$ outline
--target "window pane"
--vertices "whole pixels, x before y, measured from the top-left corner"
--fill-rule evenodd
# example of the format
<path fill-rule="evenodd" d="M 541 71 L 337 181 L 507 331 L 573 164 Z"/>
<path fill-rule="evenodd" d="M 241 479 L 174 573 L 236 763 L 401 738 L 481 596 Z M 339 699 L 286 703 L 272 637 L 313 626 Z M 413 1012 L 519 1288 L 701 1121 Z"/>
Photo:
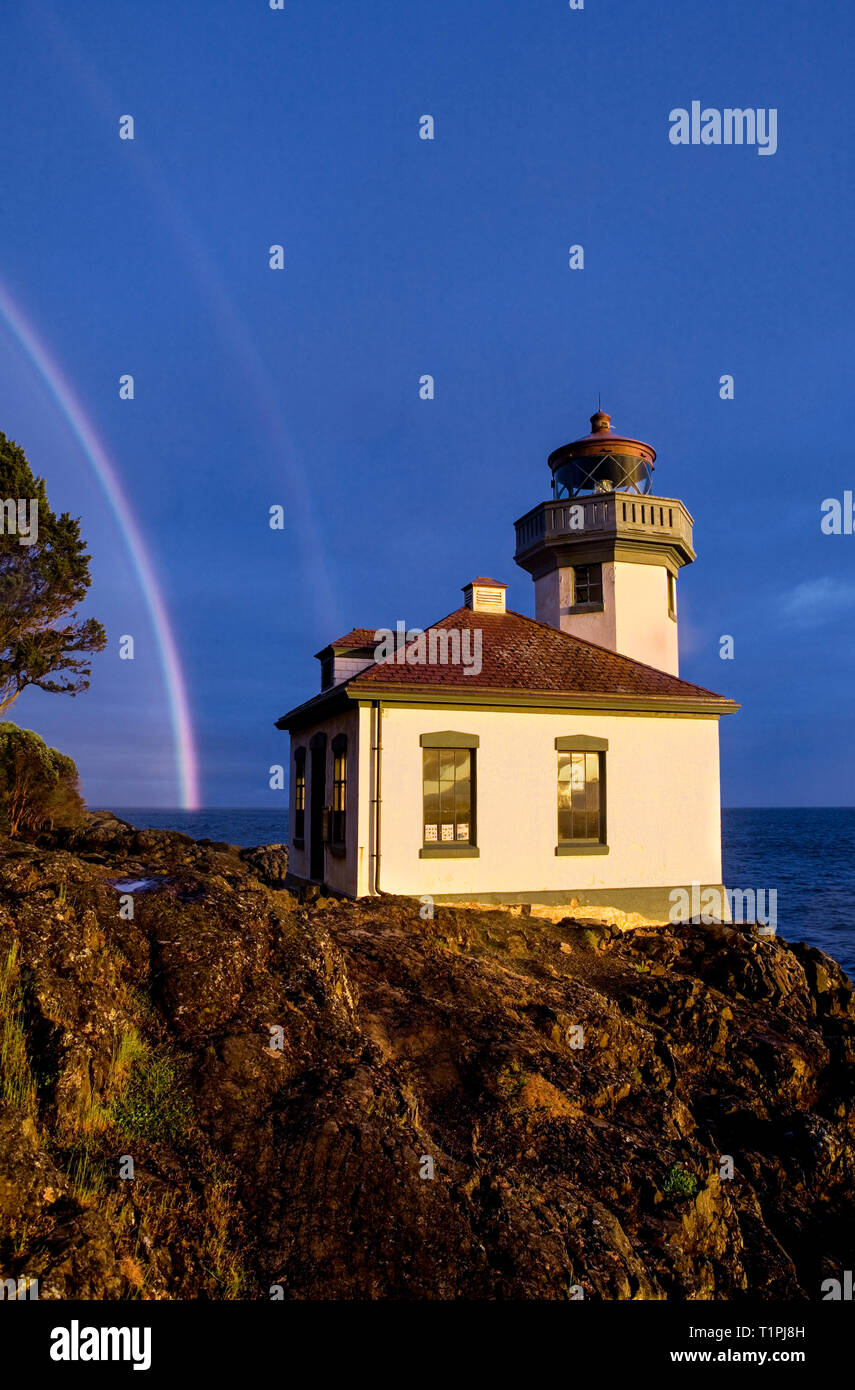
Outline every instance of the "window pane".
<path fill-rule="evenodd" d="M 585 755 L 581 753 L 571 753 L 572 763 L 571 779 L 572 793 L 572 808 L 574 815 L 574 837 L 580 833 L 575 827 L 579 824 L 578 817 L 585 809 Z"/>
<path fill-rule="evenodd" d="M 468 822 L 470 813 L 470 753 L 468 749 L 457 749 L 455 753 L 455 809 L 457 822 Z M 468 838 L 468 828 L 465 836 Z"/>
<path fill-rule="evenodd" d="M 298 749 L 295 753 L 295 795 L 293 837 L 294 841 L 301 841 L 305 833 L 306 770 L 306 762 L 305 749 Z"/>
<path fill-rule="evenodd" d="M 573 577 L 573 601 L 577 604 L 602 601 L 602 566 L 598 565 L 574 566 Z"/>
<path fill-rule="evenodd" d="M 599 809 L 599 754 L 589 752 L 586 756 L 586 807 L 589 812 Z"/>
<path fill-rule="evenodd" d="M 559 753 L 558 760 L 558 834 L 559 840 L 566 840 L 572 838 L 572 822 L 571 811 L 572 791 L 571 784 L 572 762 L 572 754 Z"/>
<path fill-rule="evenodd" d="M 470 750 L 465 748 L 453 750 L 454 754 L 455 768 L 455 774 L 458 779 L 464 778 L 468 779 L 469 773 Z"/>
<path fill-rule="evenodd" d="M 599 841 L 601 834 L 600 756 L 596 753 L 571 752 L 558 754 L 558 841 L 576 840 Z"/>
<path fill-rule="evenodd" d="M 470 749 L 424 750 L 424 784 L 423 788 L 424 824 L 424 840 L 431 843 L 472 842 L 471 814 L 472 805 L 471 788 L 472 757 Z"/>
<path fill-rule="evenodd" d="M 345 789 L 346 767 L 344 755 L 335 755 L 334 759 L 333 804 L 334 811 L 342 813 L 345 809 Z"/>
<path fill-rule="evenodd" d="M 424 779 L 423 804 L 423 818 L 424 822 L 423 833 L 425 841 L 438 839 L 439 809 L 439 787 L 438 783 L 439 757 L 438 750 L 426 749 L 423 753 Z"/>

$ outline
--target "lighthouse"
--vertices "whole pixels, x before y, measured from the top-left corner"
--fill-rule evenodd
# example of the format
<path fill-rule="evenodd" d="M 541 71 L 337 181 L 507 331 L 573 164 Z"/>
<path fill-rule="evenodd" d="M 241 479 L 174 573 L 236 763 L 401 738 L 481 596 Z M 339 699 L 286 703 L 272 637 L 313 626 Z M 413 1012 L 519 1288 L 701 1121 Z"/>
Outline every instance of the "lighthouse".
<path fill-rule="evenodd" d="M 679 674 L 677 588 L 679 569 L 696 559 L 692 544 L 692 517 L 680 499 L 654 495 L 653 480 L 656 452 L 650 444 L 612 432 L 611 417 L 599 409 L 591 418 L 591 433 L 555 450 L 548 458 L 553 495 L 517 520 L 515 561 L 534 578 L 536 617 L 539 621 L 675 676 Z"/>
<path fill-rule="evenodd" d="M 538 615 L 531 619 L 508 601 L 505 581 L 480 575 L 463 584 L 463 604 L 425 629 L 357 626 L 320 651 L 322 689 L 276 721 L 291 736 L 291 876 L 355 897 L 391 893 L 440 903 L 529 904 L 570 916 L 580 907 L 618 922 L 669 922 L 674 905 L 722 903 L 718 719 L 737 710 L 736 702 L 677 675 L 677 585 L 680 568 L 693 561 L 692 520 L 681 501 L 652 493 L 655 452 L 650 445 L 612 432 L 610 416 L 597 411 L 589 434 L 551 453 L 552 496 L 516 522 L 516 560 L 534 579 Z"/>

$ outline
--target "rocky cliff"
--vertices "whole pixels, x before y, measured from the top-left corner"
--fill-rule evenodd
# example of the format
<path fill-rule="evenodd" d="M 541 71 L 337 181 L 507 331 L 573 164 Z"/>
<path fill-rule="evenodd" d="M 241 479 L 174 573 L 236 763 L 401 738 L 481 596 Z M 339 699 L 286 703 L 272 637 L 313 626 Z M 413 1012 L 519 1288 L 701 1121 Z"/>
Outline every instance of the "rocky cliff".
<path fill-rule="evenodd" d="M 685 926 L 620 934 L 603 925 L 542 921 L 519 913 L 438 908 L 430 920 L 409 900 L 302 902 L 283 888 L 284 854 L 277 849 L 243 852 L 165 832 L 138 832 L 102 814 L 66 843 L 0 842 L 0 1278 L 37 1277 L 41 1298 L 233 1298 L 820 1299 L 820 1282 L 851 1264 L 855 1009 L 849 980 L 823 953 L 737 928 Z"/>

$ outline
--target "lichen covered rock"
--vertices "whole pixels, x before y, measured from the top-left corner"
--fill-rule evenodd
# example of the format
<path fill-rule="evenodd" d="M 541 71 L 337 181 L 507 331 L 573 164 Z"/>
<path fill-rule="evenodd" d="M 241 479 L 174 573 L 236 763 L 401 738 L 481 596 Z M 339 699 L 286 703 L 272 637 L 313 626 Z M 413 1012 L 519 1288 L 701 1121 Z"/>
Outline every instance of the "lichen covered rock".
<path fill-rule="evenodd" d="M 621 930 L 607 924 L 482 908 L 439 907 L 428 921 L 408 899 L 300 901 L 284 889 L 288 852 L 276 846 L 247 851 L 134 828 L 103 815 L 62 844 L 0 843 L 0 1026 L 5 1047 L 0 1100 L 0 1272 L 39 1278 L 41 1298 L 267 1298 L 276 1284 L 287 1298 L 819 1299 L 821 1281 L 848 1266 L 855 1229 L 851 1176 L 855 1016 L 851 984 L 823 953 L 731 926 Z"/>

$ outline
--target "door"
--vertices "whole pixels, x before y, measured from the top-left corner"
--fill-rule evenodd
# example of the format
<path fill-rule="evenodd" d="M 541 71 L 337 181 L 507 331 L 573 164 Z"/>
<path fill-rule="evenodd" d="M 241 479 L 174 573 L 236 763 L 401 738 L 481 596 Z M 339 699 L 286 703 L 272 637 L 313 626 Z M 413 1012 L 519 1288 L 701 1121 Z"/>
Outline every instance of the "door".
<path fill-rule="evenodd" d="M 310 748 L 311 765 L 309 795 L 309 871 L 311 880 L 323 882 L 325 868 L 323 830 L 323 811 L 325 803 L 326 763 L 326 735 L 315 735 L 311 741 Z"/>

